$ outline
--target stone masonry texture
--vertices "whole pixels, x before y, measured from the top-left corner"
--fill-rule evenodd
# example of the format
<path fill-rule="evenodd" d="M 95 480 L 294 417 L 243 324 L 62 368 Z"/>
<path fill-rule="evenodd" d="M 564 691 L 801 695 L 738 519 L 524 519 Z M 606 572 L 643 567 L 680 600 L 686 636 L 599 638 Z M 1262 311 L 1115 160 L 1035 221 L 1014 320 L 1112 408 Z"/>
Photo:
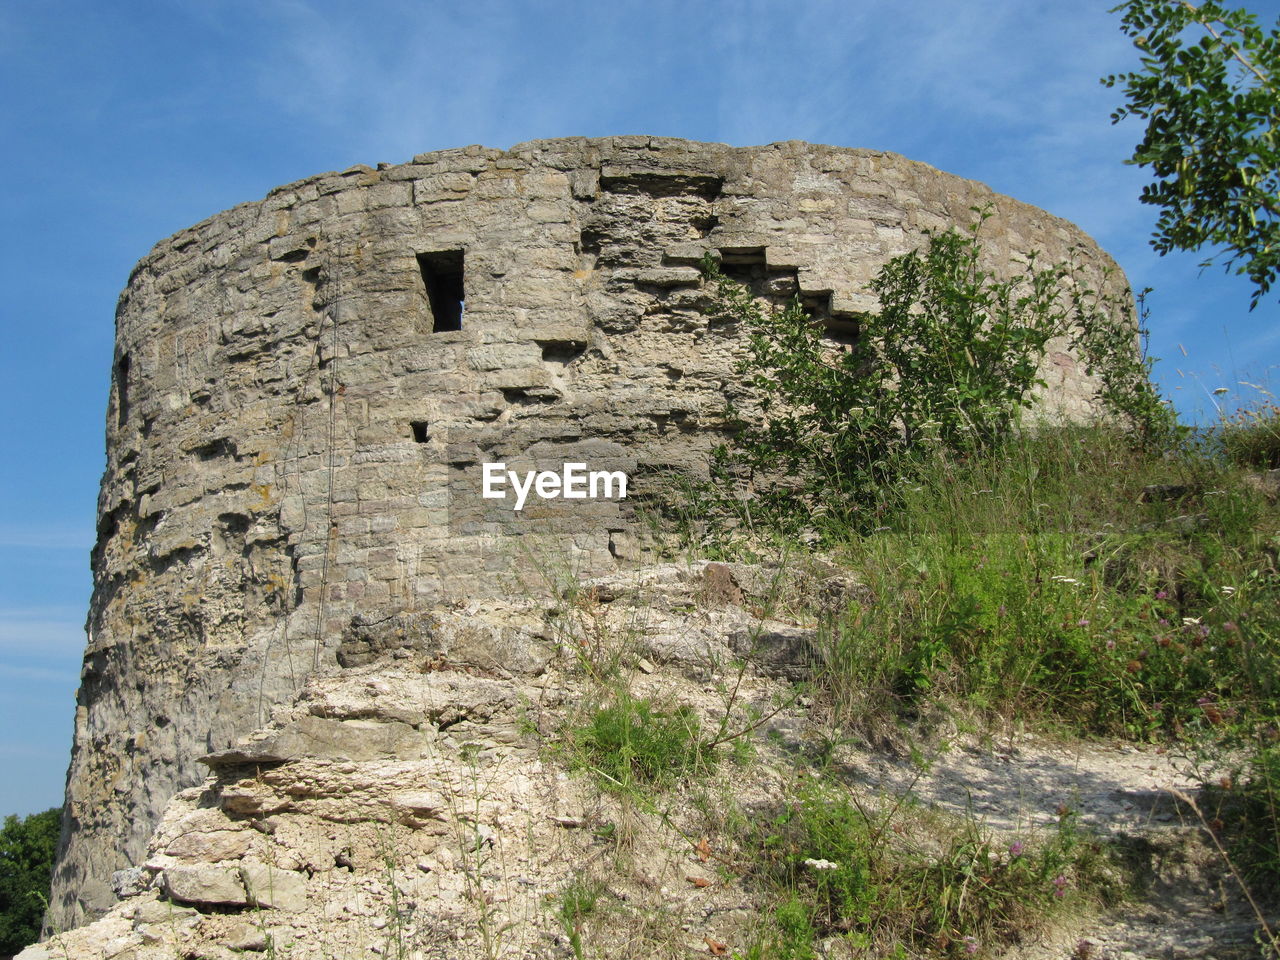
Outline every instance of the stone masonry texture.
<path fill-rule="evenodd" d="M 1039 251 L 1042 264 L 1073 258 L 1089 282 L 1124 288 L 1115 264 L 1077 227 L 984 187 L 892 154 L 791 142 L 744 148 L 650 137 L 538 140 L 503 151 L 476 146 L 424 154 L 400 165 L 361 166 L 284 186 L 164 240 L 136 266 L 120 299 L 88 632 L 49 926 L 67 930 L 112 906 L 111 874 L 139 861 L 169 797 L 202 781 L 198 758 L 227 747 L 265 722 L 314 673 L 334 670 L 351 629 L 469 599 L 513 594 L 562 575 L 604 574 L 638 554 L 637 513 L 671 472 L 699 473 L 719 433 L 744 339 L 734 325 L 709 321 L 697 264 L 708 251 L 764 298 L 802 297 L 838 340 L 855 332 L 855 313 L 876 307 L 865 285 L 888 258 L 920 246 L 924 232 L 973 222 L 973 206 L 992 206 L 982 237 L 997 273 Z M 541 501 L 515 514 L 509 502 L 480 499 L 481 463 L 498 461 L 523 470 L 575 461 L 631 476 L 627 500 Z M 1045 361 L 1046 407 L 1073 419 L 1092 412 L 1093 384 L 1069 353 L 1058 348 Z"/>

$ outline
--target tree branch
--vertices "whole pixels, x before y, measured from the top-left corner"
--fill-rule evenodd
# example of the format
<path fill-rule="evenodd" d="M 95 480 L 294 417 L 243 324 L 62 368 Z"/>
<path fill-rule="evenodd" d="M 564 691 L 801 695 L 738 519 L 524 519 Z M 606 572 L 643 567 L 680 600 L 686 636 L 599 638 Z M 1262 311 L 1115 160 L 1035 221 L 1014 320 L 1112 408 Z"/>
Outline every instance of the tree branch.
<path fill-rule="evenodd" d="M 1275 87 L 1253 63 L 1245 58 L 1237 47 L 1231 44 L 1225 44 L 1235 59 L 1254 74 L 1263 85 L 1275 91 Z M 1181 0 L 1182 6 L 1192 13 L 1195 20 L 1209 32 L 1217 41 L 1222 42 L 1222 36 L 1213 27 L 1214 20 L 1199 17 L 1200 9 L 1187 0 Z"/>

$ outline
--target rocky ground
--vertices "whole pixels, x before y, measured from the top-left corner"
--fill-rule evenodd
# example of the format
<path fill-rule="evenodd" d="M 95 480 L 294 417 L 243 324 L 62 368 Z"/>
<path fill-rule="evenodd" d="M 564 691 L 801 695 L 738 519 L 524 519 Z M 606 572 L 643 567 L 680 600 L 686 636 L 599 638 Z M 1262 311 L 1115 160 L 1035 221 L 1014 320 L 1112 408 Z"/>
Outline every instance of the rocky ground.
<path fill-rule="evenodd" d="M 1029 934 L 1010 958 L 1257 957 L 1253 918 L 1189 810 L 1169 791 L 1192 789 L 1183 766 L 1170 752 L 1127 745 L 1056 741 L 1020 732 L 962 733 L 943 724 L 908 751 L 899 743 L 849 743 L 795 687 L 811 663 L 815 624 L 776 600 L 804 596 L 808 610 L 841 605 L 860 587 L 823 566 L 785 576 L 733 564 L 668 564 L 551 592 L 543 599 L 472 602 L 350 626 L 334 673 L 313 679 L 295 702 L 276 711 L 271 724 L 230 750 L 207 757 L 208 779 L 173 800 L 142 864 L 115 875 L 119 904 L 104 918 L 24 951 L 19 959 L 220 960 L 227 958 L 498 958 L 731 956 L 750 942 L 766 899 L 744 876 L 730 821 L 766 816 L 819 758 L 872 806 L 912 795 L 914 803 L 974 818 L 997 838 L 1048 829 L 1066 804 L 1089 830 L 1126 841 L 1139 859 L 1146 893 L 1111 915 L 1076 910 L 1050 930 Z M 725 759 L 670 791 L 618 796 L 573 763 L 567 739 L 601 695 L 602 678 L 622 676 L 636 696 L 693 707 L 706 730 L 740 731 L 744 760 Z M 581 890 L 592 890 L 590 912 L 567 921 L 565 901 Z M 846 943 L 823 944 L 829 956 L 853 956 Z"/>

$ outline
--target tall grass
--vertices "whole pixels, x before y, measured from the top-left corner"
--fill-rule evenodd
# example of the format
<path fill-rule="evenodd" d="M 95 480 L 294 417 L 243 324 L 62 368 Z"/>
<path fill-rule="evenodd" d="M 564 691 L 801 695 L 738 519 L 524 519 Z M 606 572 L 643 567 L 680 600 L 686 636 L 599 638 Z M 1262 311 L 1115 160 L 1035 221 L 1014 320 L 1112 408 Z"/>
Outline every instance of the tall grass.
<path fill-rule="evenodd" d="M 1063 429 L 1015 439 L 981 456 L 961 460 L 943 455 L 922 460 L 893 494 L 894 507 L 874 533 L 833 537 L 842 560 L 864 581 L 874 599 L 852 605 L 826 624 L 821 645 L 822 681 L 836 710 L 855 723 L 888 706 L 909 716 L 924 700 L 953 699 L 980 710 L 1068 724 L 1082 732 L 1143 737 L 1177 733 L 1185 728 L 1275 717 L 1280 704 L 1280 580 L 1276 576 L 1277 511 L 1264 494 L 1240 482 L 1236 468 L 1198 453 L 1158 456 L 1134 449 L 1122 435 L 1097 427 Z"/>
<path fill-rule="evenodd" d="M 1111 850 L 1077 829 L 1074 813 L 1064 811 L 1055 829 L 1000 840 L 973 819 L 923 814 L 905 803 L 880 811 L 869 809 L 853 794 L 827 780 L 815 779 L 802 783 L 773 818 L 755 823 L 745 840 L 755 855 L 750 880 L 776 896 L 771 924 L 765 925 L 757 944 L 742 957 L 811 960 L 816 937 L 837 937 L 856 956 L 996 955 L 1045 923 L 1060 908 L 1114 900 L 1123 895 L 1124 879 Z"/>
<path fill-rule="evenodd" d="M 1216 843 L 1232 857 L 1232 871 L 1254 896 L 1280 891 L 1280 515 L 1274 483 L 1257 472 L 1280 463 L 1276 410 L 1262 409 L 1225 418 L 1207 435 L 1165 451 L 1144 448 L 1119 431 L 1100 426 L 1067 427 L 1018 436 L 965 457 L 933 449 L 895 467 L 898 482 L 880 492 L 876 527 L 833 507 L 813 527 L 867 590 L 851 592 L 848 608 L 820 619 L 815 687 L 836 728 L 869 730 L 948 707 L 1076 733 L 1177 743 L 1185 753 L 1199 757 Z M 819 889 L 780 900 L 777 931 L 827 928 L 854 908 L 824 900 Z M 800 934 L 779 955 L 806 957 Z M 970 929 L 954 918 L 936 929 Z"/>
<path fill-rule="evenodd" d="M 1114 736 L 1169 743 L 1200 759 L 1207 828 L 1252 900 L 1280 891 L 1280 492 L 1263 470 L 1280 467 L 1280 419 L 1273 405 L 1237 414 L 1164 450 L 1108 426 L 1068 426 L 1019 435 L 963 454 L 934 444 L 902 454 L 873 498 L 781 514 L 784 522 L 770 529 L 768 511 L 735 511 L 730 543 L 758 544 L 801 533 L 822 543 L 867 589 L 848 592 L 848 607 L 819 615 L 814 701 L 837 729 L 869 730 L 948 708 L 1086 736 Z M 779 893 L 774 919 L 752 956 L 809 957 L 815 935 L 864 931 L 871 941 L 889 934 L 916 951 L 1006 941 L 1010 931 L 1044 912 L 1021 892 L 1044 891 L 1047 877 L 1068 877 L 1068 857 L 1051 843 L 1033 858 L 1001 859 L 983 837 L 958 833 L 923 865 L 897 854 L 876 864 L 875 851 L 886 851 L 873 819 L 844 800 L 799 796 L 761 841 L 767 872 Z M 949 900 L 971 875 L 982 875 L 991 899 Z"/>
<path fill-rule="evenodd" d="M 1233 462 L 1268 469 L 1280 469 L 1280 405 L 1272 401 L 1238 411 L 1224 418 L 1216 434 L 1219 439 L 1224 456 Z"/>

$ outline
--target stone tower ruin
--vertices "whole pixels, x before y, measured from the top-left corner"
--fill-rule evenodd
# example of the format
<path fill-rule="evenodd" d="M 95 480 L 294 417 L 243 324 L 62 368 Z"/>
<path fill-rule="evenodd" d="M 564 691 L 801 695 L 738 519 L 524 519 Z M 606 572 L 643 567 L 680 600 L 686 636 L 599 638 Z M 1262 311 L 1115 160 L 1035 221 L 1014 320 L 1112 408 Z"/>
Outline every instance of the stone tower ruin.
<path fill-rule="evenodd" d="M 742 345 L 739 330 L 709 321 L 697 264 L 708 250 L 764 295 L 801 297 L 837 336 L 875 302 L 864 287 L 886 259 L 919 246 L 923 231 L 973 222 L 972 207 L 991 204 L 984 241 L 997 269 L 1037 251 L 1050 262 L 1073 257 L 1095 284 L 1116 265 L 1077 227 L 987 188 L 892 154 L 790 142 L 747 148 L 644 137 L 534 141 L 504 151 L 476 146 L 424 154 L 400 165 L 361 166 L 286 185 L 164 240 L 136 266 L 119 303 L 91 606 L 50 923 L 60 930 L 83 922 L 114 903 L 110 875 L 139 858 L 166 800 L 203 777 L 196 760 L 255 728 L 314 671 L 331 669 L 350 623 L 513 589 L 555 567 L 599 573 L 636 556 L 633 515 L 652 478 L 673 470 L 697 471 L 722 422 L 725 391 Z M 628 474 L 634 485 L 627 498 L 513 509 L 479 497 L 482 463 L 534 464 L 578 461 Z M 1089 412 L 1093 386 L 1068 353 L 1055 352 L 1046 363 L 1050 405 L 1071 417 Z"/>

